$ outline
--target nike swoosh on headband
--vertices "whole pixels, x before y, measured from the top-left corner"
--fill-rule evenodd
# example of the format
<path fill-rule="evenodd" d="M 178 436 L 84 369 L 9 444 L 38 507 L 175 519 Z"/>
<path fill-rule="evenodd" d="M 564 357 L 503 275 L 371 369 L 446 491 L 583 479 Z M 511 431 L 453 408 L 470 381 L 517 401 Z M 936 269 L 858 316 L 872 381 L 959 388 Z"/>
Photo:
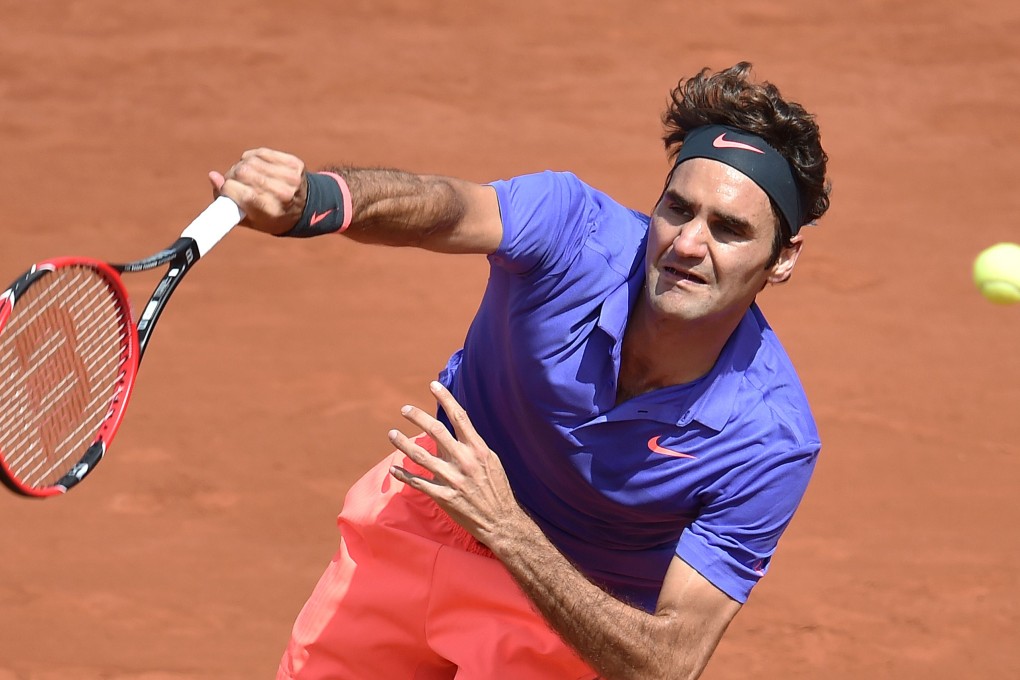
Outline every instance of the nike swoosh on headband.
<path fill-rule="evenodd" d="M 723 133 L 714 139 L 712 143 L 715 148 L 725 148 L 740 149 L 754 152 L 760 154 L 764 154 L 765 152 L 750 145 L 740 142 L 725 139 L 725 133 Z"/>

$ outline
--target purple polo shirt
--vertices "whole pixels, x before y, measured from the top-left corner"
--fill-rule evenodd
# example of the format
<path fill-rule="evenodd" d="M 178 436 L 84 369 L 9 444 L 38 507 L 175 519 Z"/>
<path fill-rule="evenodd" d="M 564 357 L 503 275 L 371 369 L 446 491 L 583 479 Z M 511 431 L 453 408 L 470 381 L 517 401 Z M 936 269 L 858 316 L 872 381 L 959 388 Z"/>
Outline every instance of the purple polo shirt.
<path fill-rule="evenodd" d="M 548 172 L 495 182 L 505 234 L 497 251 L 490 256 L 491 270 L 485 294 L 461 350 L 454 354 L 439 377 L 466 409 L 478 432 L 501 458 L 518 501 L 559 549 L 591 579 L 624 601 L 653 612 L 667 567 L 676 554 L 732 598 L 742 603 L 766 570 L 779 538 L 803 496 L 821 444 L 803 390 L 787 355 L 756 305 L 747 312 L 710 373 L 692 383 L 661 389 L 615 404 L 621 345 L 630 310 L 642 285 L 648 217 L 626 208 L 568 173 Z"/>

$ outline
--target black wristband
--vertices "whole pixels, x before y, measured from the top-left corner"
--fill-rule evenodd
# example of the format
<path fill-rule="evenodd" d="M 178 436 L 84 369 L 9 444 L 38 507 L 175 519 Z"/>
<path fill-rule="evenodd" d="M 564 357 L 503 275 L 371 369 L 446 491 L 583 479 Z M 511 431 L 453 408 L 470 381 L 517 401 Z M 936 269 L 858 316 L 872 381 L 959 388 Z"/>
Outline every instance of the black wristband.
<path fill-rule="evenodd" d="M 279 236 L 284 237 L 307 238 L 321 235 L 341 232 L 349 226 L 352 216 L 352 203 L 350 191 L 344 179 L 335 173 L 307 173 L 307 190 L 306 203 L 302 215 L 293 228 Z"/>

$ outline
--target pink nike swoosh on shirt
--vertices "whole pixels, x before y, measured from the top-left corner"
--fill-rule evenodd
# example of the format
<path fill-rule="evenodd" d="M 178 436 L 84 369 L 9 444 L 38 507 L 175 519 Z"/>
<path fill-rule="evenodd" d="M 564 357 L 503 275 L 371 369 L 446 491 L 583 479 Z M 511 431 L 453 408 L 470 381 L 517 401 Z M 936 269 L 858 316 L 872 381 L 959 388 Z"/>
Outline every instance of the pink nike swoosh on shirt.
<path fill-rule="evenodd" d="M 670 449 L 664 447 L 659 445 L 660 436 L 655 436 L 648 441 L 648 447 L 650 451 L 661 454 L 673 457 L 682 458 L 695 459 L 695 456 Z"/>
<path fill-rule="evenodd" d="M 331 209 L 321 214 L 317 213 L 313 213 L 309 221 L 309 226 L 314 226 L 321 221 L 331 214 L 335 210 Z"/>
<path fill-rule="evenodd" d="M 713 140 L 713 146 L 717 148 L 729 148 L 746 150 L 761 154 L 765 152 L 745 143 L 725 139 L 725 133 L 723 133 Z"/>

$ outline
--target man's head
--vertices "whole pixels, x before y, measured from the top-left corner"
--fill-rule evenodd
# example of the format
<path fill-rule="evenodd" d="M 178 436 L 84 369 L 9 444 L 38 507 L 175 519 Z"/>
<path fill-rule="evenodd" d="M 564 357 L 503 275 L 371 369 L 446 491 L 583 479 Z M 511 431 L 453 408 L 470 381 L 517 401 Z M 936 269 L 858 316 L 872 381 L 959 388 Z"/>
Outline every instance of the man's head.
<path fill-rule="evenodd" d="M 684 142 L 694 130 L 710 125 L 729 126 L 759 138 L 769 147 L 766 151 L 774 151 L 787 162 L 799 203 L 800 224 L 791 224 L 770 192 L 773 210 L 779 226 L 774 244 L 772 260 L 778 257 L 780 249 L 790 246 L 793 237 L 798 234 L 801 227 L 818 219 L 828 210 L 830 187 L 825 175 L 828 158 L 821 145 L 819 129 L 813 118 L 800 104 L 784 100 L 776 87 L 769 82 L 755 83 L 750 81 L 751 64 L 741 62 L 730 68 L 713 74 L 706 68 L 692 78 L 681 80 L 671 94 L 670 104 L 663 115 L 665 147 L 672 159 L 684 160 Z"/>
<path fill-rule="evenodd" d="M 774 86 L 749 82 L 750 64 L 742 63 L 713 75 L 706 71 L 678 84 L 664 117 L 666 148 L 677 161 L 667 180 L 662 196 L 652 213 L 646 259 L 647 291 L 652 309 L 665 316 L 692 321 L 718 318 L 726 325 L 735 324 L 765 285 L 788 280 L 803 242 L 798 228 L 819 218 L 828 208 L 828 187 L 825 177 L 826 159 L 813 118 L 797 104 L 783 100 Z"/>

